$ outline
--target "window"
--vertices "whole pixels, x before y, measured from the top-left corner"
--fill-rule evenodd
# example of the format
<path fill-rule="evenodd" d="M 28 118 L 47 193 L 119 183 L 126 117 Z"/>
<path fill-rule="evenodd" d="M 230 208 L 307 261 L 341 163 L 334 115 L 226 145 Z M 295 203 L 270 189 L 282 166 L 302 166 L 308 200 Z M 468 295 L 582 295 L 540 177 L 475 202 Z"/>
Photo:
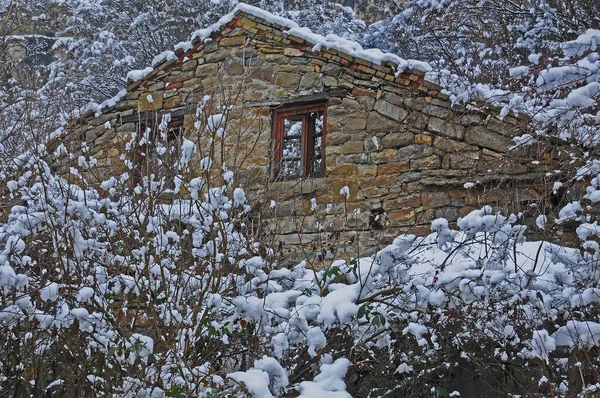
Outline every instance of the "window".
<path fill-rule="evenodd" d="M 274 111 L 273 124 L 273 155 L 271 169 L 271 180 L 286 180 L 305 177 L 324 177 L 325 171 L 326 103 L 313 105 L 304 105 L 278 108 Z"/>
<path fill-rule="evenodd" d="M 141 139 L 137 155 L 134 162 L 135 166 L 134 181 L 139 184 L 142 180 L 142 177 L 152 173 L 155 179 L 164 177 L 164 189 L 171 189 L 175 188 L 176 182 L 176 177 L 179 173 L 178 167 L 182 153 L 182 145 L 184 134 L 183 118 L 177 118 L 173 120 L 169 116 L 164 117 L 160 125 L 141 123 L 140 126 Z"/>

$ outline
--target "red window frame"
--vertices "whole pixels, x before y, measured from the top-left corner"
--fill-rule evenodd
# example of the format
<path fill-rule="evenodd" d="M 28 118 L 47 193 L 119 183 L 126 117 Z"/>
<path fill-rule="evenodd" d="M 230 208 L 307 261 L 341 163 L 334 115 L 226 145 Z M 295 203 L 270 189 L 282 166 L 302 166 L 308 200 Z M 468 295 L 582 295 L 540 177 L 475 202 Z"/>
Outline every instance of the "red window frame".
<path fill-rule="evenodd" d="M 325 152 L 326 144 L 327 102 L 318 104 L 312 104 L 282 107 L 278 108 L 273 111 L 273 127 L 272 131 L 273 147 L 273 153 L 271 167 L 271 181 L 310 177 L 317 178 L 325 176 L 326 162 Z M 293 117 L 302 121 L 301 142 L 301 175 L 293 176 L 280 176 L 283 155 L 284 127 L 285 118 Z M 321 164 L 320 171 L 315 173 L 313 169 L 315 160 L 312 151 L 314 151 L 315 127 L 314 120 L 310 121 L 310 115 L 314 113 L 323 114 L 323 124 L 321 134 Z"/>

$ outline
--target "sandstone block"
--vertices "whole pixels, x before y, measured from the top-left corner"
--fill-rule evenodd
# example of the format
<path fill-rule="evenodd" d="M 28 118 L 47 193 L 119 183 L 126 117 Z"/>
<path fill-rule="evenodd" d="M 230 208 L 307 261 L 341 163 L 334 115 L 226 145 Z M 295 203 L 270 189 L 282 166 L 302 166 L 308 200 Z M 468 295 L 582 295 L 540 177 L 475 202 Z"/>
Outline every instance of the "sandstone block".
<path fill-rule="evenodd" d="M 419 180 L 422 178 L 422 174 L 418 172 L 407 172 L 405 173 L 400 175 L 396 177 L 397 182 L 401 184 L 405 183 L 414 182 Z"/>
<path fill-rule="evenodd" d="M 387 149 L 398 148 L 404 147 L 413 143 L 415 136 L 413 133 L 407 132 L 393 132 L 386 135 L 381 139 L 381 143 L 383 148 Z"/>
<path fill-rule="evenodd" d="M 413 144 L 413 145 L 406 146 L 398 150 L 398 156 L 400 160 L 408 160 L 421 158 L 431 156 L 434 152 L 434 148 L 430 146 L 424 145 L 417 145 Z"/>
<path fill-rule="evenodd" d="M 506 153 L 509 147 L 513 144 L 512 140 L 505 136 L 499 134 L 483 126 L 472 126 L 467 131 L 465 138 L 468 143 L 499 152 Z"/>
<path fill-rule="evenodd" d="M 387 217 L 390 223 L 396 226 L 403 225 L 407 225 L 414 224 L 415 218 L 415 214 L 414 210 L 410 209 L 400 209 L 398 210 L 393 210 L 387 213 Z"/>
<path fill-rule="evenodd" d="M 378 175 L 385 175 L 390 174 L 397 175 L 408 171 L 410 167 L 409 166 L 409 162 L 393 162 L 391 163 L 379 164 L 377 171 Z"/>
<path fill-rule="evenodd" d="M 385 163 L 396 162 L 398 159 L 397 150 L 393 149 L 385 149 L 380 151 L 371 153 L 372 162 L 375 164 L 380 164 Z"/>
<path fill-rule="evenodd" d="M 433 143 L 433 137 L 429 135 L 425 134 L 417 134 L 416 133 L 414 142 L 415 144 L 426 145 L 432 145 Z"/>
<path fill-rule="evenodd" d="M 436 118 L 445 119 L 449 118 L 451 116 L 451 112 L 449 109 L 442 107 L 431 105 L 427 105 L 423 107 L 421 111 L 425 114 L 436 117 Z"/>
<path fill-rule="evenodd" d="M 470 169 L 475 168 L 479 159 L 479 152 L 459 152 L 455 153 L 449 155 L 450 159 L 450 167 L 458 169 Z"/>
<path fill-rule="evenodd" d="M 378 166 L 376 165 L 370 165 L 365 164 L 358 166 L 355 171 L 356 178 L 357 177 L 363 179 L 363 178 L 374 177 L 377 175 L 377 170 Z M 362 184 L 361 187 L 362 189 Z"/>
<path fill-rule="evenodd" d="M 342 153 L 345 154 L 354 154 L 363 153 L 364 149 L 363 146 L 363 142 L 359 141 L 348 141 L 342 145 Z"/>
<path fill-rule="evenodd" d="M 397 131 L 402 127 L 399 123 L 395 121 L 383 116 L 377 112 L 370 112 L 368 116 L 367 123 L 368 130 L 374 133 L 379 132 L 388 132 Z"/>
<path fill-rule="evenodd" d="M 409 112 L 398 106 L 393 105 L 383 100 L 379 100 L 375 102 L 374 110 L 387 117 L 395 120 L 400 122 L 407 118 Z"/>
<path fill-rule="evenodd" d="M 397 209 L 416 208 L 421 207 L 422 203 L 421 199 L 421 195 L 417 194 L 410 194 L 412 195 L 402 196 L 397 198 L 393 200 L 385 200 L 383 203 L 383 207 L 385 211 Z"/>
<path fill-rule="evenodd" d="M 337 167 L 329 168 L 328 168 L 327 172 L 328 176 L 333 177 L 349 177 L 353 174 L 354 168 L 354 164 L 344 164 Z"/>
<path fill-rule="evenodd" d="M 434 140 L 434 146 L 444 152 L 448 152 L 449 153 L 453 152 L 472 151 L 479 151 L 478 147 L 454 140 L 446 138 L 440 137 L 436 137 Z"/>
<path fill-rule="evenodd" d="M 448 137 L 460 139 L 462 140 L 465 134 L 465 130 L 463 126 L 455 123 L 449 122 L 445 120 L 434 117 L 431 117 L 428 124 L 428 130 Z"/>
<path fill-rule="evenodd" d="M 206 64 L 200 65 L 196 68 L 195 75 L 196 77 L 201 78 L 205 78 L 210 77 L 215 78 L 218 74 L 219 68 L 217 64 L 213 63 L 208 63 Z"/>
<path fill-rule="evenodd" d="M 279 72 L 275 77 L 275 83 L 285 88 L 296 90 L 300 82 L 301 77 L 299 74 L 295 73 L 283 72 Z"/>
<path fill-rule="evenodd" d="M 413 170 L 436 169 L 441 167 L 440 157 L 436 155 L 432 155 L 427 157 L 415 159 L 410 159 L 410 168 Z"/>
<path fill-rule="evenodd" d="M 244 66 L 242 64 L 242 59 L 238 58 L 231 57 L 226 59 L 223 63 L 223 68 L 225 72 L 226 73 L 230 75 L 238 75 L 242 74 L 244 70 Z"/>
<path fill-rule="evenodd" d="M 345 133 L 335 132 L 331 132 L 328 125 L 327 138 L 327 143 L 328 147 L 330 145 L 334 146 L 341 145 L 350 140 L 350 135 Z"/>
<path fill-rule="evenodd" d="M 299 90 L 300 94 L 308 94 L 316 92 L 321 92 L 323 89 L 323 82 L 322 75 L 318 73 L 314 72 L 310 72 L 304 74 L 301 78 L 299 85 Z"/>
<path fill-rule="evenodd" d="M 448 192 L 422 192 L 421 196 L 423 207 L 428 208 L 433 208 L 445 206 L 449 205 L 451 201 Z"/>

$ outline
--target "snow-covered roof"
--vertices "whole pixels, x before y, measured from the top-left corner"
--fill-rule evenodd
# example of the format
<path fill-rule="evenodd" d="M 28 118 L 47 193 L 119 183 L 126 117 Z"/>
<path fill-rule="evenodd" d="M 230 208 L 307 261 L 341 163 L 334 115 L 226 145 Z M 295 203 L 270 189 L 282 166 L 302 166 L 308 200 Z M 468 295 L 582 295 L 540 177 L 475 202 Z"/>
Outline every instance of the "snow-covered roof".
<path fill-rule="evenodd" d="M 396 64 L 396 71 L 400 73 L 407 69 L 414 69 L 426 72 L 431 70 L 430 64 L 415 60 L 406 60 L 395 54 L 384 52 L 379 49 L 365 49 L 358 43 L 334 34 L 322 35 L 314 33 L 308 28 L 300 26 L 292 20 L 278 16 L 254 6 L 243 3 L 239 3 L 232 11 L 224 16 L 216 23 L 206 28 L 196 30 L 192 35 L 189 41 L 178 43 L 173 51 L 166 51 L 155 57 L 152 63 L 152 68 L 147 68 L 142 70 L 132 71 L 127 75 L 128 79 L 133 81 L 141 79 L 151 73 L 152 69 L 163 62 L 179 58 L 175 54 L 181 51 L 185 52 L 193 47 L 193 42 L 210 40 L 212 34 L 219 31 L 241 13 L 248 14 L 272 24 L 278 25 L 285 29 L 283 33 L 301 38 L 314 45 L 312 51 L 319 51 L 323 48 L 332 49 L 343 52 L 353 57 L 360 58 L 380 65 L 387 61 Z"/>
<path fill-rule="evenodd" d="M 172 61 L 176 61 L 193 48 L 197 43 L 210 41 L 212 36 L 226 26 L 241 14 L 246 14 L 281 28 L 282 33 L 290 37 L 296 37 L 304 40 L 312 45 L 312 50 L 318 52 L 324 49 L 333 50 L 346 54 L 351 57 L 360 59 L 378 65 L 386 63 L 389 67 L 391 63 L 395 72 L 399 74 L 407 70 L 417 70 L 423 72 L 428 72 L 432 70 L 429 64 L 421 61 L 404 59 L 395 54 L 384 52 L 379 49 L 365 49 L 358 43 L 334 34 L 323 35 L 317 34 L 289 19 L 278 16 L 254 6 L 243 3 L 239 3 L 231 12 L 221 17 L 219 21 L 209 27 L 197 30 L 192 34 L 189 41 L 181 42 L 176 45 L 173 51 L 166 51 L 154 57 L 151 66 L 140 70 L 132 70 L 127 75 L 127 80 L 129 84 L 141 81 L 150 75 L 164 64 Z M 98 115 L 105 109 L 112 106 L 125 96 L 127 90 L 121 90 L 116 96 L 105 101 L 101 104 L 90 107 L 87 110 L 92 110 Z"/>

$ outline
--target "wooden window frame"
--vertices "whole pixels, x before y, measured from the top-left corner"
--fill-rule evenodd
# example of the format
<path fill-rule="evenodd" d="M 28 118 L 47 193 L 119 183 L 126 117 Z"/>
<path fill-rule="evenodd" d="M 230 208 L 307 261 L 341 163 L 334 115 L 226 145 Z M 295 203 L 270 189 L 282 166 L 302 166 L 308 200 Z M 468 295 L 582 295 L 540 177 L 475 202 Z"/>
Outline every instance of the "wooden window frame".
<path fill-rule="evenodd" d="M 270 172 L 271 181 L 281 181 L 305 178 L 321 178 L 326 176 L 326 135 L 327 113 L 327 102 L 314 104 L 305 104 L 281 107 L 274 110 L 273 115 L 272 142 L 273 142 Z M 285 118 L 295 117 L 302 121 L 301 141 L 301 175 L 293 176 L 280 176 L 283 156 L 284 126 Z M 313 169 L 314 163 L 310 149 L 314 147 L 315 124 L 309 120 L 312 113 L 323 114 L 323 124 L 321 134 L 321 167 L 319 173 L 314 173 Z"/>

